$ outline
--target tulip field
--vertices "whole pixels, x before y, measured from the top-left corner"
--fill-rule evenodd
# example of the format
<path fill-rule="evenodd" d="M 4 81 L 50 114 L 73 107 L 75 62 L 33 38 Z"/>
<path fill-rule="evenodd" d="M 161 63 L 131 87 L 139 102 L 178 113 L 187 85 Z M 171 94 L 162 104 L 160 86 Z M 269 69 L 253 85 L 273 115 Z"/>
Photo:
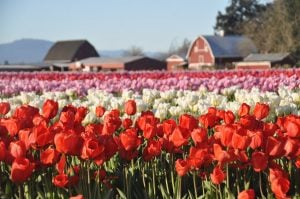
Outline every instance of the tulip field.
<path fill-rule="evenodd" d="M 218 199 L 233 198 L 243 199 L 266 198 L 300 198 L 300 69 L 277 69 L 275 70 L 240 70 L 162 72 L 156 71 L 102 73 L 46 72 L 27 73 L 23 72 L 0 72 L 0 198 L 74 198 L 133 199 L 138 198 L 161 199 L 193 199 L 214 198 Z"/>

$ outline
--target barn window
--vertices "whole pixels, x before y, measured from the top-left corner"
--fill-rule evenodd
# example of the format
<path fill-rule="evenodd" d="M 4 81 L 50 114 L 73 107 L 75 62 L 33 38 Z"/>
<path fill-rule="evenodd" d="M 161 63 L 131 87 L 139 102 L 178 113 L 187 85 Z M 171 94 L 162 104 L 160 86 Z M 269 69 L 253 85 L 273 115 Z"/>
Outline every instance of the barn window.
<path fill-rule="evenodd" d="M 199 55 L 198 57 L 198 61 L 199 63 L 203 63 L 204 61 L 203 55 Z"/>
<path fill-rule="evenodd" d="M 194 48 L 194 52 L 197 53 L 199 50 L 197 44 Z"/>

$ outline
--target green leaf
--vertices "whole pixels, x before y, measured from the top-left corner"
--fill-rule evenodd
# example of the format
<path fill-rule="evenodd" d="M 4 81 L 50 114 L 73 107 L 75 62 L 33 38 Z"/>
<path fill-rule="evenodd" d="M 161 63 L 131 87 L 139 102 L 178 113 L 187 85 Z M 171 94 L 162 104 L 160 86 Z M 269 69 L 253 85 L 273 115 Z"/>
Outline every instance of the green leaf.
<path fill-rule="evenodd" d="M 195 198 L 191 192 L 192 191 L 188 190 L 189 198 Z"/>
<path fill-rule="evenodd" d="M 172 197 L 166 192 L 165 188 L 161 183 L 159 187 L 160 187 L 160 190 L 162 194 L 163 198 L 164 198 L 168 199 Z"/>
<path fill-rule="evenodd" d="M 125 196 L 125 192 L 124 194 L 118 187 L 117 190 L 119 194 L 122 199 L 127 199 L 126 194 Z"/>

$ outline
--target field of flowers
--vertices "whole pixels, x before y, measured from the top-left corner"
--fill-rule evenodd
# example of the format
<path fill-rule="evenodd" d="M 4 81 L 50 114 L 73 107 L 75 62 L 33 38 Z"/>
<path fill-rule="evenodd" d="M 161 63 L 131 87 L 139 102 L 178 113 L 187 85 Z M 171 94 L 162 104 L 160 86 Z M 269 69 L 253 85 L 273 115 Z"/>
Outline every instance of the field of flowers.
<path fill-rule="evenodd" d="M 0 73 L 0 198 L 169 198 L 277 198 L 300 197 L 300 70 L 296 69 L 283 70 L 191 72 L 157 72 L 89 73 Z"/>

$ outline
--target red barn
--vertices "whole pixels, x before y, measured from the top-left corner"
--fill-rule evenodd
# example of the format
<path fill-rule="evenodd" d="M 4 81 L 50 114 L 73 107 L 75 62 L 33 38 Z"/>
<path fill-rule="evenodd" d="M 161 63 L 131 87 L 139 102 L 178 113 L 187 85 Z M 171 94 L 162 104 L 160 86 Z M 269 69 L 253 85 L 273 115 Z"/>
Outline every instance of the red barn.
<path fill-rule="evenodd" d="M 206 66 L 216 66 L 222 68 L 226 66 L 232 66 L 232 63 L 235 62 L 240 61 L 249 54 L 257 51 L 255 45 L 251 40 L 246 37 L 242 36 L 200 36 L 194 40 L 191 44 L 186 57 L 188 61 L 190 69 L 202 69 Z"/>

